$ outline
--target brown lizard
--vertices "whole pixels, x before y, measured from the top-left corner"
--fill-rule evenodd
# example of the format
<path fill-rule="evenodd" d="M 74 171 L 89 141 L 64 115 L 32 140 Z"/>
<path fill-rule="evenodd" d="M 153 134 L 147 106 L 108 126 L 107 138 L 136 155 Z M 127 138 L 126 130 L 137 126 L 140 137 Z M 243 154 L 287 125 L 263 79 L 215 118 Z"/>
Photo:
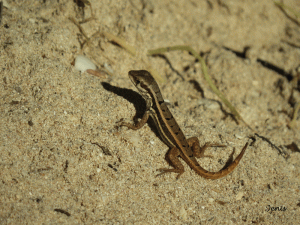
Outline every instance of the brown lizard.
<path fill-rule="evenodd" d="M 140 121 L 134 125 L 124 122 L 119 122 L 119 126 L 125 126 L 131 129 L 136 130 L 144 126 L 150 116 L 152 117 L 158 129 L 160 135 L 165 144 L 169 146 L 170 150 L 167 155 L 167 157 L 174 168 L 172 169 L 162 168 L 157 170 L 161 172 L 159 175 L 169 172 L 173 172 L 178 173 L 177 180 L 184 171 L 184 167 L 178 158 L 180 156 L 196 173 L 205 178 L 212 179 L 217 179 L 226 176 L 234 170 L 243 156 L 248 145 L 248 143 L 244 146 L 241 152 L 233 162 L 229 165 L 217 172 L 211 172 L 206 170 L 199 165 L 196 159 L 204 156 L 204 152 L 207 147 L 217 146 L 225 147 L 223 145 L 207 143 L 202 147 L 200 147 L 198 138 L 194 137 L 187 139 L 186 138 L 180 128 L 175 119 L 172 115 L 167 106 L 160 91 L 159 87 L 155 80 L 149 72 L 145 70 L 141 70 L 135 71 L 129 71 L 129 77 L 140 93 L 146 102 L 146 111 Z"/>

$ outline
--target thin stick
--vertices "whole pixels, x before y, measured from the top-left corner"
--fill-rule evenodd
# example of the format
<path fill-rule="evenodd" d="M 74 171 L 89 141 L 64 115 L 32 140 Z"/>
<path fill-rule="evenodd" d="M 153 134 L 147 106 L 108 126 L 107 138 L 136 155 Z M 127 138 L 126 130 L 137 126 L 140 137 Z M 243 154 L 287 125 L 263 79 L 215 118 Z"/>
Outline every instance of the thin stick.
<path fill-rule="evenodd" d="M 296 18 L 299 18 L 300 17 L 300 13 L 296 12 L 294 9 L 294 8 L 287 6 L 287 5 L 280 2 L 278 2 L 274 1 L 274 4 L 281 8 L 282 8 L 282 9 L 287 11 L 288 10 L 292 13 L 293 13 Z"/>
<path fill-rule="evenodd" d="M 134 47 L 127 44 L 126 41 L 112 34 L 107 32 L 103 32 L 102 34 L 107 38 L 116 43 L 122 47 L 126 50 L 131 54 L 132 54 L 134 57 L 136 53 L 136 49 Z"/>
<path fill-rule="evenodd" d="M 298 114 L 300 107 L 300 103 L 297 103 L 294 108 L 294 110 L 293 114 L 292 119 L 288 124 L 288 126 L 292 129 L 294 128 L 295 124 Z"/>
<path fill-rule="evenodd" d="M 81 26 L 74 18 L 70 17 L 68 19 L 72 21 L 78 28 L 84 37 L 88 40 L 89 40 L 88 36 L 87 35 Z"/>

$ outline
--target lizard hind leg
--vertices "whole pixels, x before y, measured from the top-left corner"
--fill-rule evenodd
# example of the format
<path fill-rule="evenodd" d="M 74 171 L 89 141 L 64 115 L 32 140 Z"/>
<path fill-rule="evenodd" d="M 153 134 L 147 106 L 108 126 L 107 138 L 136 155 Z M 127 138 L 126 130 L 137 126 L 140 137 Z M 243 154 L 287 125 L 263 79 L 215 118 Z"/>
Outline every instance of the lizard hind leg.
<path fill-rule="evenodd" d="M 209 172 L 203 169 L 204 171 L 197 173 L 200 175 L 206 178 L 211 179 L 217 179 L 225 176 L 232 172 L 239 163 L 244 154 L 246 149 L 247 149 L 248 144 L 247 142 L 238 156 L 237 156 L 235 160 L 233 160 L 233 156 L 235 152 L 234 148 L 231 154 L 225 165 L 222 169 L 217 172 Z M 200 147 L 199 142 L 197 138 L 191 138 L 187 140 L 192 149 L 193 153 L 196 157 L 205 157 L 204 152 L 207 148 L 208 147 L 213 147 L 211 146 L 218 147 L 226 147 L 223 145 L 207 143 L 202 147 Z"/>
<path fill-rule="evenodd" d="M 174 167 L 173 169 L 164 168 L 156 169 L 161 172 L 161 173 L 156 176 L 159 176 L 166 173 L 173 172 L 178 173 L 176 179 L 180 179 L 179 178 L 184 172 L 184 167 L 180 161 L 179 159 L 180 153 L 180 152 L 176 147 L 172 147 L 168 152 L 166 156 L 166 158 L 170 165 Z"/>
<path fill-rule="evenodd" d="M 200 147 L 198 138 L 194 137 L 193 137 L 189 139 L 188 138 L 188 142 L 190 146 L 192 146 L 193 153 L 196 158 L 207 157 L 212 158 L 212 156 L 208 155 L 204 155 L 205 150 L 209 147 L 226 147 L 226 145 L 219 144 L 215 143 L 207 142 L 204 146 Z M 235 152 L 235 147 L 232 152 L 229 157 L 229 158 L 224 166 L 221 170 L 228 168 L 232 163 L 233 165 L 234 159 L 233 161 L 233 156 Z"/>
<path fill-rule="evenodd" d="M 207 142 L 204 146 L 200 147 L 199 141 L 197 137 L 192 137 L 187 140 L 189 145 L 192 148 L 194 156 L 197 158 L 207 157 L 212 158 L 212 156 L 210 155 L 204 155 L 205 150 L 209 147 L 226 147 L 226 145 L 219 144 L 215 143 Z"/>

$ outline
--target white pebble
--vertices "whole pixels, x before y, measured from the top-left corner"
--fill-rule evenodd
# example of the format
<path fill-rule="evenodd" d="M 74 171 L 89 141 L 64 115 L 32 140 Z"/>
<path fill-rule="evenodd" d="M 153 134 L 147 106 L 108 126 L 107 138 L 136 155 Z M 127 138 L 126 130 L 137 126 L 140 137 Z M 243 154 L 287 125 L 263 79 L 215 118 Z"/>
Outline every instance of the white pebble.
<path fill-rule="evenodd" d="M 237 139 L 241 139 L 240 140 L 245 138 L 243 135 L 236 133 L 235 136 Z"/>
<path fill-rule="evenodd" d="M 87 57 L 82 55 L 78 55 L 75 60 L 75 68 L 80 71 L 83 72 L 84 72 L 89 69 L 96 70 L 97 68 L 95 64 L 88 58 Z"/>
<path fill-rule="evenodd" d="M 244 192 L 239 192 L 236 196 L 236 200 L 241 200 L 244 195 Z"/>
<path fill-rule="evenodd" d="M 187 213 L 184 207 L 182 206 L 179 212 L 179 214 L 183 220 L 187 220 Z"/>

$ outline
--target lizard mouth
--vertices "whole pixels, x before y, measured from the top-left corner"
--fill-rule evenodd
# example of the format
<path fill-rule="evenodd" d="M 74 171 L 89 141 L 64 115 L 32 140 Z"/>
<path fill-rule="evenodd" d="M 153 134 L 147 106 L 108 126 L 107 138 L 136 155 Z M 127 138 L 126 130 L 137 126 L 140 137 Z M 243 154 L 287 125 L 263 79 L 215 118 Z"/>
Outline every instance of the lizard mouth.
<path fill-rule="evenodd" d="M 140 85 L 140 81 L 133 76 L 128 75 L 130 76 L 129 77 L 131 81 L 135 86 L 139 86 Z"/>
<path fill-rule="evenodd" d="M 137 71 L 132 70 L 128 72 L 129 77 L 133 84 L 138 85 L 140 82 L 138 79 L 137 80 L 135 76 L 137 75 Z"/>
<path fill-rule="evenodd" d="M 138 74 L 140 72 L 137 70 L 131 70 L 127 73 L 131 76 L 134 76 Z"/>

